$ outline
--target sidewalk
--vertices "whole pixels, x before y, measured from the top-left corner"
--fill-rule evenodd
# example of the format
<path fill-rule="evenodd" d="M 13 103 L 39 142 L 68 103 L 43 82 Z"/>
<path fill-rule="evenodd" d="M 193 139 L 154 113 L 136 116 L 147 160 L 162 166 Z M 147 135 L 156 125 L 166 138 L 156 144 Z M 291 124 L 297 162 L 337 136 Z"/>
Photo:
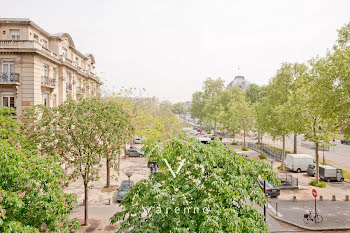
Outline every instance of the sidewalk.
<path fill-rule="evenodd" d="M 268 211 L 271 217 L 272 217 L 283 222 L 288 223 L 303 229 L 316 231 L 335 230 L 343 231 L 344 230 L 350 230 L 350 202 L 340 201 L 317 201 L 317 209 L 323 217 L 323 222 L 319 223 L 310 222 L 309 224 L 304 224 L 303 217 L 304 213 L 309 213 L 307 212 L 311 210 L 314 214 L 314 201 L 300 201 L 296 202 L 288 201 L 278 201 L 278 213 L 276 217 L 275 205 L 275 201 L 270 202 L 270 208 L 268 208 Z"/>
<path fill-rule="evenodd" d="M 333 146 L 330 151 L 325 151 L 319 150 L 319 159 L 322 163 L 323 154 L 324 152 L 326 163 L 327 163 L 337 167 L 345 170 L 350 171 L 350 146 L 338 144 L 335 148 Z M 315 155 L 315 151 L 310 143 L 305 144 L 303 141 L 303 145 L 298 144 L 298 153 L 302 153 L 307 154 L 314 156 Z M 282 149 L 282 141 L 273 141 L 270 137 L 264 136 L 263 143 L 272 146 Z M 288 139 L 285 146 L 287 151 L 293 151 L 293 144 Z M 256 144 L 257 140 L 253 140 L 246 136 L 246 142 L 251 142 Z M 241 136 L 237 136 L 236 139 L 238 141 L 243 141 L 243 137 L 242 139 Z"/>

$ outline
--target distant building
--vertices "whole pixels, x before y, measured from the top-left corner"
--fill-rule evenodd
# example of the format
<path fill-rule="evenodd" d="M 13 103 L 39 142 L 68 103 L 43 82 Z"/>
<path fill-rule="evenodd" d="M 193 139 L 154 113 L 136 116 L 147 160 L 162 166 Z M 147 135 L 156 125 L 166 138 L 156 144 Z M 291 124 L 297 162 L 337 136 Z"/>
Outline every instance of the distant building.
<path fill-rule="evenodd" d="M 250 88 L 250 82 L 247 81 L 244 77 L 245 76 L 236 76 L 233 81 L 230 82 L 227 87 L 238 87 L 245 91 L 249 90 Z"/>

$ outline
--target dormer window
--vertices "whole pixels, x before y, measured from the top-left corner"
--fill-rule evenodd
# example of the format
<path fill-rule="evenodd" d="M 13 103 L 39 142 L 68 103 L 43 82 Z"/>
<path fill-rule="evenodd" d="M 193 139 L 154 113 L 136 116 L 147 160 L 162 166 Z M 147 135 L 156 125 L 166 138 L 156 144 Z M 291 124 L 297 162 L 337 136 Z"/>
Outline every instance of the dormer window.
<path fill-rule="evenodd" d="M 48 44 L 48 42 L 47 41 L 43 39 L 42 41 L 43 47 L 47 48 Z"/>
<path fill-rule="evenodd" d="M 63 47 L 62 48 L 62 54 L 65 58 L 67 55 L 67 49 Z"/>
<path fill-rule="evenodd" d="M 39 42 L 39 38 L 37 34 L 34 34 L 33 36 L 35 41 L 38 42 Z"/>
<path fill-rule="evenodd" d="M 20 40 L 20 30 L 18 29 L 10 29 L 10 34 L 11 40 Z"/>

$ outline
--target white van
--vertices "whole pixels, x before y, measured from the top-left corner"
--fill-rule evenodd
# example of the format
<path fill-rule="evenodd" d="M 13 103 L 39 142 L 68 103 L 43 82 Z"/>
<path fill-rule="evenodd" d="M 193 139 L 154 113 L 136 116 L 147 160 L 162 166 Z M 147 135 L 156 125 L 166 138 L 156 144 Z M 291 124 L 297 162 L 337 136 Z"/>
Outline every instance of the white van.
<path fill-rule="evenodd" d="M 285 159 L 284 164 L 286 168 L 293 171 L 297 171 L 299 173 L 303 171 L 307 171 L 308 165 L 314 163 L 314 159 L 313 156 L 306 154 L 287 154 Z"/>

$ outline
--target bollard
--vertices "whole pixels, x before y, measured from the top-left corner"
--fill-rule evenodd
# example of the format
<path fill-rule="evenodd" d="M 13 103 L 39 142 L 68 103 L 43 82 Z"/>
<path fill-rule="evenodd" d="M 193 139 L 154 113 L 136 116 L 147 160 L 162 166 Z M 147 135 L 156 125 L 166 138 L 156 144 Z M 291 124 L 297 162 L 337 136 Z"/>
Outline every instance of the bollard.
<path fill-rule="evenodd" d="M 297 200 L 295 194 L 293 197 L 293 202 L 296 202 Z"/>
<path fill-rule="evenodd" d="M 111 205 L 111 199 L 108 199 L 108 205 Z"/>
<path fill-rule="evenodd" d="M 334 195 L 332 195 L 332 201 L 336 201 L 336 196 Z"/>
<path fill-rule="evenodd" d="M 346 195 L 345 197 L 345 201 L 349 201 L 349 195 Z"/>
<path fill-rule="evenodd" d="M 323 201 L 323 196 L 321 194 L 319 197 L 320 202 L 321 201 Z"/>
<path fill-rule="evenodd" d="M 276 216 L 278 216 L 278 202 L 276 200 Z"/>

